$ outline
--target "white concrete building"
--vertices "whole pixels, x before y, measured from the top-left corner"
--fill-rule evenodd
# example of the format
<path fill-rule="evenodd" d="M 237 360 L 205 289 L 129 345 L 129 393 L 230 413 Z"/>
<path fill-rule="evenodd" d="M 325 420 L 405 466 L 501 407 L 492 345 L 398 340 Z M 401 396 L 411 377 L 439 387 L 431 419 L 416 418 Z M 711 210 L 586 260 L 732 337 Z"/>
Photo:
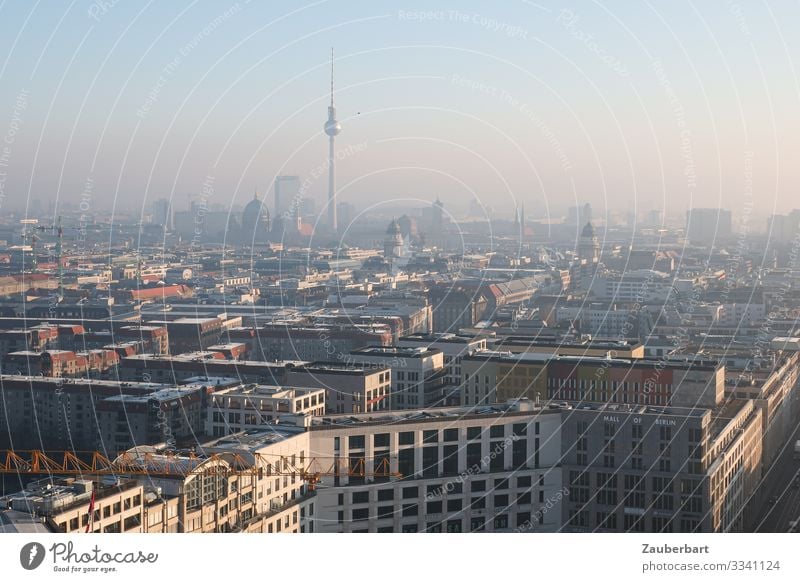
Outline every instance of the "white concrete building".
<path fill-rule="evenodd" d="M 393 532 L 556 531 L 561 527 L 561 511 L 556 506 L 564 495 L 560 465 L 560 410 L 535 408 L 529 400 L 514 404 L 497 404 L 479 411 L 467 408 L 444 408 L 428 411 L 326 417 L 314 420 L 310 430 L 312 450 L 323 456 L 362 458 L 368 463 L 379 464 L 384 458 L 402 478 L 326 478 L 317 492 L 317 532 Z"/>
<path fill-rule="evenodd" d="M 206 420 L 206 433 L 218 437 L 241 431 L 260 427 L 269 422 L 278 420 L 280 416 L 290 414 L 301 414 L 319 416 L 325 414 L 325 390 L 321 388 L 273 386 L 250 384 L 221 390 L 210 394 L 210 403 Z"/>
<path fill-rule="evenodd" d="M 436 333 L 432 334 L 415 334 L 403 337 L 398 342 L 399 347 L 426 347 L 440 349 L 444 356 L 444 365 L 447 382 L 452 386 L 458 386 L 461 379 L 461 361 L 464 356 L 487 349 L 487 339 L 483 337 L 478 337 L 448 333 Z"/>
<path fill-rule="evenodd" d="M 444 396 L 445 380 L 444 355 L 441 349 L 422 347 L 381 347 L 371 346 L 351 351 L 346 358 L 348 362 L 369 364 L 391 368 L 392 389 L 391 394 L 391 408 L 395 410 L 423 408 L 441 403 Z"/>

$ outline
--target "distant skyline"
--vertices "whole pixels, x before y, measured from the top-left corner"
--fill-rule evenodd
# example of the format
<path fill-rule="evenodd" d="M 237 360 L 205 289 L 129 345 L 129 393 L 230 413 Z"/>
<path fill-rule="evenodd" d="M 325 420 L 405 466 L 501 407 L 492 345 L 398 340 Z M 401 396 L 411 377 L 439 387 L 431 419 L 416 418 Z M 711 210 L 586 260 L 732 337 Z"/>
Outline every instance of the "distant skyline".
<path fill-rule="evenodd" d="M 0 9 L 0 210 L 36 199 L 77 204 L 86 199 L 98 210 L 147 208 L 157 198 L 171 198 L 174 209 L 187 206 L 190 194 L 224 205 L 245 205 L 255 189 L 270 196 L 276 174 L 299 175 L 302 195 L 316 199 L 318 212 L 325 213 L 327 138 L 323 130 L 328 102 L 330 46 L 337 48 L 337 114 L 345 130 L 337 137 L 337 200 L 365 207 L 440 198 L 448 208 L 467 208 L 473 197 L 507 215 L 522 201 L 531 216 L 562 216 L 568 206 L 590 202 L 600 217 L 609 209 L 684 211 L 689 207 L 727 207 L 736 216 L 761 217 L 795 208 L 800 169 L 792 157 L 799 149 L 800 119 L 796 114 L 800 85 L 792 55 L 800 55 L 800 40 L 789 28 L 800 16 L 800 5 L 785 1 L 756 6 L 726 2 L 608 5 L 593 2 L 533 3 L 427 2 L 424 7 L 393 2 L 234 3 L 196 2 L 148 4 L 76 1 L 66 6 L 4 2 Z"/>

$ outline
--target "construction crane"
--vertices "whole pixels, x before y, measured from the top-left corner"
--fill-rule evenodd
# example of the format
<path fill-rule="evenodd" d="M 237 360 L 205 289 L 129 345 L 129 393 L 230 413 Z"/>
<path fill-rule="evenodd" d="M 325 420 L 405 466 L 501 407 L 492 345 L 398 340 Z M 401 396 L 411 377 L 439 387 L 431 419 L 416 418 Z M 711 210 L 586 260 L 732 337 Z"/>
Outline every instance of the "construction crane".
<path fill-rule="evenodd" d="M 308 483 L 309 489 L 314 490 L 324 477 L 375 478 L 403 477 L 400 473 L 391 470 L 389 458 L 367 459 L 360 457 L 304 457 L 243 452 L 217 453 L 200 456 L 193 453 L 177 454 L 159 451 L 145 452 L 135 450 L 122 453 L 113 460 L 98 451 L 79 452 L 61 451 L 49 453 L 39 450 L 28 450 L 20 451 L 7 450 L 0 452 L 0 474 L 103 476 L 185 477 L 194 474 L 250 475 L 255 477 L 286 476 L 299 477 Z"/>

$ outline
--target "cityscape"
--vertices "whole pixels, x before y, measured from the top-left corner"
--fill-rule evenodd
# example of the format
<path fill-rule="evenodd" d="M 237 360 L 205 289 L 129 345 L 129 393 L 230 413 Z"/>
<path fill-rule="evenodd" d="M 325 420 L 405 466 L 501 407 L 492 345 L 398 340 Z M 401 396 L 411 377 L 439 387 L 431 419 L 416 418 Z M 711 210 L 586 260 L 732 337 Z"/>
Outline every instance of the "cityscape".
<path fill-rule="evenodd" d="M 306 17 L 315 36 L 306 62 L 295 51 L 306 20 L 270 30 L 288 50 L 222 44 L 238 25 L 243 37 L 273 10 L 244 3 L 204 8 L 171 48 L 140 49 L 152 81 L 141 82 L 139 65 L 109 50 L 112 66 L 129 67 L 138 87 L 121 90 L 119 106 L 106 91 L 80 102 L 81 67 L 106 68 L 100 60 L 73 68 L 56 57 L 22 57 L 9 45 L 2 93 L 6 130 L 0 161 L 0 531 L 10 533 L 583 533 L 788 533 L 800 531 L 800 209 L 792 173 L 763 177 L 781 154 L 759 147 L 760 134 L 734 155 L 737 128 L 720 128 L 716 147 L 706 141 L 693 100 L 666 56 L 653 57 L 645 100 L 654 100 L 663 165 L 658 171 L 636 135 L 639 113 L 613 104 L 632 151 L 622 163 L 618 136 L 602 137 L 606 122 L 586 128 L 598 159 L 589 163 L 551 103 L 545 83 L 500 87 L 484 61 L 420 85 L 447 52 L 413 43 L 432 26 L 469 28 L 461 34 L 495 34 L 498 43 L 529 42 L 540 34 L 533 21 L 449 7 L 420 11 L 380 5 L 396 27 L 410 26 L 408 50 L 382 49 L 380 18 L 372 36 L 354 39 L 360 29 L 319 33 L 317 17 Z M 604 67 L 602 90 L 642 74 L 611 37 L 587 35 L 595 21 L 586 5 L 546 9 L 550 23 L 583 54 L 584 68 Z M 116 36 L 117 17 L 141 27 L 124 3 L 93 2 L 78 16 Z M 252 52 L 243 63 L 222 64 L 249 81 L 202 82 L 227 50 Z M 13 69 L 19 60 L 49 73 L 63 66 L 66 98 L 33 72 Z M 227 91 L 248 93 L 257 80 L 262 94 L 228 102 Z M 536 143 L 516 142 L 508 115 Z M 28 8 L 2 8 L 21 26 Z M 465 96 L 439 99 L 437 82 Z M 471 59 L 482 61 L 483 40 L 476 39 Z M 346 3 L 345 19 L 360 14 L 354 3 Z M 708 164 L 712 146 L 726 162 Z M 470 105 L 478 99 L 481 119 L 471 118 Z M 95 144 L 86 135 L 107 125 Z M 756 97 L 743 95 L 745 116 Z M 115 116 L 131 127 L 130 141 Z"/>

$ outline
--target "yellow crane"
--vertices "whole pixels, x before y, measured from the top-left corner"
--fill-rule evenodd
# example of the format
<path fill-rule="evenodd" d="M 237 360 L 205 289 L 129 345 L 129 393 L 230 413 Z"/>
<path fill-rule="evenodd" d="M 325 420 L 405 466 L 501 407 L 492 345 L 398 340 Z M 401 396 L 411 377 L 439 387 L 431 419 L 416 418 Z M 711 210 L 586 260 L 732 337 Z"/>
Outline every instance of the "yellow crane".
<path fill-rule="evenodd" d="M 276 476 L 296 476 L 306 481 L 312 491 L 324 477 L 373 478 L 403 477 L 400 473 L 391 470 L 391 464 L 388 458 L 368 459 L 361 457 L 311 457 L 242 452 L 213 453 L 208 455 L 135 450 L 123 452 L 113 459 L 97 451 L 63 451 L 47 452 L 40 450 L 5 450 L 0 453 L 0 474 L 11 474 L 87 476 L 118 476 L 185 477 L 191 474 L 223 473 L 227 475 Z"/>

